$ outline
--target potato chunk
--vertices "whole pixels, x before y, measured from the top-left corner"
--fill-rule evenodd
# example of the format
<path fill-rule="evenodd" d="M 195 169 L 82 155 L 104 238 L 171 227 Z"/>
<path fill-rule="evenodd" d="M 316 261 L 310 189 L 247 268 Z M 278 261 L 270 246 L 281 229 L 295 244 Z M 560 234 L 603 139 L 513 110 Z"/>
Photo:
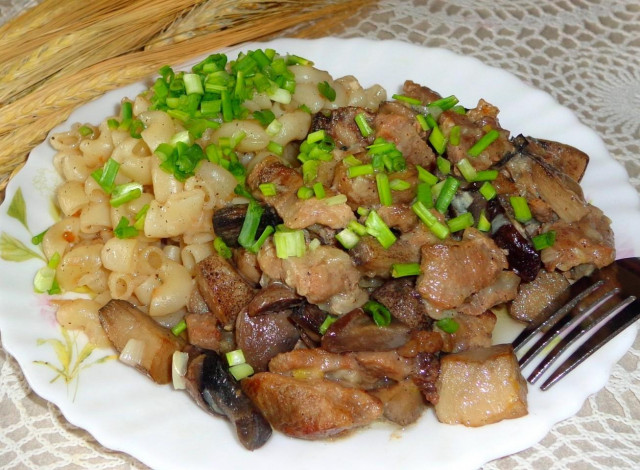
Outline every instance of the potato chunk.
<path fill-rule="evenodd" d="M 522 375 L 511 345 L 503 344 L 485 348 L 475 348 L 460 353 L 450 354 L 442 357 L 440 375 L 436 384 L 440 400 L 435 406 L 436 415 L 441 422 L 449 424 L 461 424 L 472 427 L 476 427 L 497 422 L 506 419 L 521 417 L 527 414 L 527 385 Z"/>

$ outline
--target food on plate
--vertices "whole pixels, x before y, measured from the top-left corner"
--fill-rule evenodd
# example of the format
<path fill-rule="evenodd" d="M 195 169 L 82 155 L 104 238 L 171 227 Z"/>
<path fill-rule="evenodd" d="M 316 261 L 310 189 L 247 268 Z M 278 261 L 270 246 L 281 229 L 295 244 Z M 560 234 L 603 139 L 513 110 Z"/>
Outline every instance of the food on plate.
<path fill-rule="evenodd" d="M 294 438 L 315 439 L 344 435 L 381 418 L 407 427 L 432 406 L 441 422 L 478 426 L 527 414 L 526 387 L 510 345 L 492 345 L 496 307 L 504 306 L 515 319 L 529 323 L 573 281 L 614 260 L 613 235 L 606 215 L 585 200 L 579 185 L 589 157 L 570 146 L 521 135 L 514 137 L 498 121 L 498 108 L 482 99 L 472 108 L 463 107 L 455 96 L 446 96 L 408 79 L 391 98 L 381 86 L 363 87 L 353 75 L 336 79 L 304 58 L 258 49 L 229 60 L 224 54 L 213 54 L 184 73 L 165 66 L 152 87 L 132 100 L 124 99 L 119 113 L 98 124 L 79 124 L 50 138 L 57 152 L 53 163 L 63 178 L 56 197 L 63 217 L 42 236 L 42 247 L 56 276 L 38 290 L 52 294 L 80 289 L 92 299 L 59 299 L 58 321 L 84 330 L 92 342 L 111 342 L 123 361 L 147 373 L 155 382 L 186 390 L 201 407 L 230 421 L 245 448 L 255 450 L 267 442 L 273 428 Z"/>

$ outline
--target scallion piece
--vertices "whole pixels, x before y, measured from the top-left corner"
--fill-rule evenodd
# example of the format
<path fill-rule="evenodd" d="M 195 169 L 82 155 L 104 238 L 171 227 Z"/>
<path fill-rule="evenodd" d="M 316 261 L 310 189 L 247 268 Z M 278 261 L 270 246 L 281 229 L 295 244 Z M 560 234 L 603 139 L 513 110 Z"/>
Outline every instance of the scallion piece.
<path fill-rule="evenodd" d="M 183 317 L 183 319 L 171 328 L 171 332 L 176 336 L 178 336 L 187 329 L 187 324 Z"/>
<path fill-rule="evenodd" d="M 55 278 L 55 269 L 51 268 L 47 265 L 42 267 L 37 271 L 33 281 L 33 285 L 35 293 L 41 293 L 48 292 L 52 288 Z"/>
<path fill-rule="evenodd" d="M 480 214 L 477 225 L 478 230 L 485 232 L 489 232 L 491 229 L 491 224 L 487 217 L 486 216 L 484 209 Z"/>
<path fill-rule="evenodd" d="M 127 183 L 115 186 L 112 192 L 110 202 L 111 207 L 118 207 L 141 196 L 143 191 L 143 187 L 141 183 L 134 182 Z"/>
<path fill-rule="evenodd" d="M 532 237 L 532 242 L 535 249 L 539 251 L 553 246 L 555 242 L 556 237 L 556 233 L 553 229 L 549 231 Z"/>
<path fill-rule="evenodd" d="M 289 257 L 300 257 L 304 256 L 306 249 L 304 234 L 303 230 L 292 230 L 286 229 L 274 232 L 274 242 L 276 249 L 276 254 L 278 258 L 285 259 Z"/>
<path fill-rule="evenodd" d="M 490 182 L 486 181 L 480 186 L 479 191 L 482 195 L 487 201 L 493 199 L 497 194 L 497 192 L 495 188 Z"/>
<path fill-rule="evenodd" d="M 429 209 L 433 207 L 433 199 L 431 187 L 428 183 L 419 183 L 417 186 L 417 192 L 416 197 L 417 201 L 421 202 L 425 207 Z"/>
<path fill-rule="evenodd" d="M 322 129 L 315 131 L 308 134 L 306 138 L 306 142 L 310 144 L 316 143 L 325 139 L 326 137 L 326 131 Z"/>
<path fill-rule="evenodd" d="M 119 221 L 113 232 L 116 237 L 120 239 L 132 238 L 137 236 L 139 232 L 135 227 L 130 225 L 129 221 L 126 217 L 122 216 Z"/>
<path fill-rule="evenodd" d="M 324 188 L 321 182 L 316 182 L 313 186 L 313 191 L 315 195 L 316 199 L 322 199 L 326 197 L 326 193 Z"/>
<path fill-rule="evenodd" d="M 315 160 L 309 160 L 304 162 L 302 166 L 303 180 L 307 185 L 317 178 L 319 165 L 319 161 Z"/>
<path fill-rule="evenodd" d="M 247 361 L 241 348 L 225 353 L 225 357 L 229 366 L 232 366 L 244 363 Z"/>
<path fill-rule="evenodd" d="M 275 114 L 269 109 L 254 111 L 252 115 L 262 126 L 266 128 L 275 118 Z"/>
<path fill-rule="evenodd" d="M 451 334 L 455 333 L 459 328 L 459 324 L 452 318 L 443 318 L 435 322 L 436 326 L 440 329 L 446 333 Z"/>
<path fill-rule="evenodd" d="M 472 226 L 473 226 L 474 222 L 473 216 L 470 212 L 466 212 L 458 216 L 448 220 L 447 224 L 449 228 L 452 233 L 460 231 Z"/>
<path fill-rule="evenodd" d="M 183 76 L 186 94 L 196 94 L 203 95 L 204 91 L 201 80 L 200 75 L 193 73 L 185 73 Z"/>
<path fill-rule="evenodd" d="M 321 335 L 324 335 L 328 329 L 338 318 L 331 315 L 327 315 L 327 316 L 319 328 L 318 331 Z"/>
<path fill-rule="evenodd" d="M 350 167 L 362 165 L 362 161 L 361 161 L 354 156 L 352 155 L 348 155 L 350 156 L 345 157 L 342 161 L 345 166 Z"/>
<path fill-rule="evenodd" d="M 263 232 L 253 245 L 247 249 L 253 253 L 258 253 L 261 247 L 267 239 L 275 230 L 273 226 L 267 226 Z"/>
<path fill-rule="evenodd" d="M 273 91 L 267 93 L 268 97 L 273 101 L 283 104 L 290 104 L 292 97 L 291 92 L 282 88 L 278 88 Z"/>
<path fill-rule="evenodd" d="M 372 164 L 365 164 L 363 165 L 354 166 L 348 168 L 347 173 L 349 178 L 355 178 L 359 176 L 371 175 L 374 174 L 374 169 Z"/>
<path fill-rule="evenodd" d="M 395 100 L 404 102 L 411 105 L 415 105 L 418 106 L 422 104 L 420 100 L 415 98 L 404 95 L 398 94 L 393 94 L 391 99 L 395 99 Z"/>
<path fill-rule="evenodd" d="M 491 181 L 495 180 L 498 176 L 498 170 L 481 170 L 483 171 L 478 171 L 476 174 L 475 181 Z"/>
<path fill-rule="evenodd" d="M 447 141 L 442 132 L 437 125 L 433 127 L 429 136 L 429 141 L 432 145 L 436 151 L 438 155 L 442 155 L 446 151 Z"/>
<path fill-rule="evenodd" d="M 350 221 L 347 227 L 355 233 L 360 236 L 363 236 L 367 234 L 367 230 L 365 226 L 354 220 Z"/>
<path fill-rule="evenodd" d="M 367 229 L 367 233 L 375 237 L 384 248 L 388 248 L 396 242 L 396 237 L 383 220 L 377 213 L 375 210 L 371 210 L 368 215 L 365 221 L 365 226 Z"/>
<path fill-rule="evenodd" d="M 325 199 L 324 200 L 324 201 L 327 206 L 331 206 L 335 205 L 344 204 L 346 203 L 348 199 L 346 195 L 344 194 L 338 194 Z"/>
<path fill-rule="evenodd" d="M 448 110 L 457 105 L 459 101 L 457 97 L 452 95 L 447 97 L 442 98 L 429 103 L 429 107 L 437 107 L 444 111 Z"/>
<path fill-rule="evenodd" d="M 128 101 L 126 101 L 122 103 L 121 108 L 121 114 L 122 120 L 131 119 L 133 118 L 133 111 L 132 102 Z"/>
<path fill-rule="evenodd" d="M 323 82 L 318 83 L 317 87 L 320 93 L 331 102 L 335 101 L 336 97 L 336 93 L 335 89 L 333 89 L 327 81 L 323 81 Z"/>
<path fill-rule="evenodd" d="M 500 136 L 499 132 L 495 129 L 491 129 L 468 150 L 468 154 L 473 157 L 477 157 L 492 143 Z"/>
<path fill-rule="evenodd" d="M 359 216 L 366 217 L 369 215 L 370 211 L 370 209 L 361 206 L 359 207 L 358 207 L 356 211 Z"/>
<path fill-rule="evenodd" d="M 422 130 L 426 131 L 430 129 L 430 128 L 424 115 L 420 114 L 417 114 L 416 117 L 417 122 L 418 122 L 422 129 Z"/>
<path fill-rule="evenodd" d="M 450 204 L 453 199 L 460 184 L 460 181 L 455 178 L 448 176 L 446 179 L 441 191 L 435 203 L 435 207 L 440 213 L 445 214 Z"/>
<path fill-rule="evenodd" d="M 310 251 L 315 251 L 321 244 L 320 240 L 317 238 L 315 238 L 311 240 L 308 245 Z"/>
<path fill-rule="evenodd" d="M 458 146 L 460 143 L 461 130 L 460 126 L 456 125 L 451 128 L 449 135 L 449 141 L 452 146 Z"/>
<path fill-rule="evenodd" d="M 114 184 L 120 165 L 119 163 L 112 158 L 109 158 L 103 167 L 92 172 L 91 175 L 94 179 L 107 194 L 111 194 L 116 184 Z"/>
<path fill-rule="evenodd" d="M 415 165 L 418 173 L 418 179 L 423 182 L 428 184 L 430 187 L 438 182 L 438 177 L 433 174 L 419 165 Z"/>
<path fill-rule="evenodd" d="M 393 201 L 388 176 L 386 173 L 376 173 L 376 179 L 377 187 L 380 203 L 384 206 L 388 206 L 392 205 Z"/>
<path fill-rule="evenodd" d="M 510 196 L 510 203 L 514 211 L 514 215 L 517 221 L 524 223 L 528 222 L 532 217 L 526 198 L 519 196 Z"/>
<path fill-rule="evenodd" d="M 235 379 L 239 381 L 254 374 L 254 368 L 248 363 L 244 363 L 232 366 L 229 368 L 229 372 Z"/>
<path fill-rule="evenodd" d="M 80 127 L 79 128 L 78 130 L 81 136 L 86 137 L 93 134 L 93 130 L 90 126 L 84 125 Z"/>
<path fill-rule="evenodd" d="M 350 249 L 357 245 L 360 239 L 359 235 L 357 234 L 349 228 L 345 228 L 336 234 L 335 237 L 341 244 L 345 249 Z"/>
<path fill-rule="evenodd" d="M 120 124 L 118 120 L 114 118 L 111 118 L 107 120 L 107 125 L 110 130 L 115 130 L 119 127 L 119 123 Z"/>
<path fill-rule="evenodd" d="M 282 156 L 283 155 L 284 147 L 280 144 L 274 141 L 270 141 L 268 145 L 267 146 L 267 150 L 278 156 Z"/>
<path fill-rule="evenodd" d="M 238 238 L 238 243 L 243 247 L 248 249 L 254 244 L 255 238 L 264 209 L 258 202 L 253 199 L 249 202 L 246 215 Z"/>
<path fill-rule="evenodd" d="M 313 189 L 305 186 L 301 186 L 298 190 L 297 193 L 297 197 L 300 199 L 304 200 L 309 199 L 314 196 L 314 193 Z"/>
<path fill-rule="evenodd" d="M 270 137 L 274 137 L 275 136 L 279 133 L 283 126 L 283 125 L 279 120 L 275 119 L 274 118 L 266 128 L 265 131 Z"/>
<path fill-rule="evenodd" d="M 382 304 L 373 300 L 369 300 L 363 305 L 362 309 L 367 313 L 372 316 L 374 322 L 377 326 L 382 327 L 388 326 L 391 322 L 391 314 L 389 310 Z"/>
<path fill-rule="evenodd" d="M 146 220 L 146 215 L 150 206 L 149 204 L 145 204 L 136 214 L 134 217 L 134 224 L 133 226 L 138 230 L 142 231 L 144 228 L 145 218 Z"/>
<path fill-rule="evenodd" d="M 227 245 L 222 238 L 218 237 L 214 239 L 213 244 L 215 250 L 222 258 L 226 259 L 230 259 L 232 256 L 232 251 Z"/>
<path fill-rule="evenodd" d="M 444 175 L 448 175 L 451 171 L 451 162 L 448 160 L 440 156 L 439 155 L 436 159 L 436 165 L 439 171 Z"/>
<path fill-rule="evenodd" d="M 467 111 L 462 105 L 457 105 L 453 107 L 452 106 L 451 110 L 456 113 L 461 115 L 465 115 Z"/>
<path fill-rule="evenodd" d="M 463 158 L 463 159 L 459 161 L 456 165 L 458 169 L 467 182 L 471 182 L 476 181 L 477 173 L 475 169 L 471 164 L 467 158 Z"/>
<path fill-rule="evenodd" d="M 412 209 L 420 219 L 438 238 L 443 239 L 447 238 L 450 232 L 448 227 L 440 222 L 437 217 L 433 214 L 420 202 L 417 202 L 412 205 Z"/>
<path fill-rule="evenodd" d="M 374 131 L 373 130 L 367 121 L 365 116 L 364 113 L 360 113 L 355 116 L 355 121 L 363 137 L 367 137 L 373 133 Z"/>
<path fill-rule="evenodd" d="M 410 276 L 416 276 L 421 274 L 420 263 L 392 263 L 391 277 L 396 278 Z"/>
<path fill-rule="evenodd" d="M 277 191 L 277 189 L 275 183 L 261 183 L 263 184 L 259 184 L 259 188 L 262 194 L 267 197 L 274 196 L 276 195 Z"/>
<path fill-rule="evenodd" d="M 405 180 L 399 179 L 394 179 L 389 182 L 389 183 L 391 190 L 396 191 L 404 191 L 411 188 L 411 183 Z"/>

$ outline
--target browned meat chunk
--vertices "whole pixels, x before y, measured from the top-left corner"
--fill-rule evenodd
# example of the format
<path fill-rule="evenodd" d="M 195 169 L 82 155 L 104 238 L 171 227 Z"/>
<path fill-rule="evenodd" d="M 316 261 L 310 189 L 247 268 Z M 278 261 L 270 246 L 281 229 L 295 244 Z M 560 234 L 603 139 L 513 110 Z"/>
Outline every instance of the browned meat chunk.
<path fill-rule="evenodd" d="M 588 155 L 574 147 L 557 142 L 519 135 L 514 140 L 514 144 L 520 151 L 535 155 L 550 165 L 571 178 L 578 183 L 583 176 L 589 161 Z"/>
<path fill-rule="evenodd" d="M 311 128 L 312 131 L 323 129 L 331 136 L 335 143 L 337 148 L 352 153 L 358 153 L 366 150 L 367 146 L 374 142 L 373 136 L 364 138 L 355 121 L 355 117 L 362 112 L 369 124 L 372 125 L 374 120 L 374 115 L 369 111 L 363 108 L 353 107 L 343 107 L 332 111 L 328 116 L 322 113 L 314 115 Z"/>
<path fill-rule="evenodd" d="M 411 232 L 415 229 L 419 222 L 419 220 L 411 208 L 410 204 L 394 204 L 389 206 L 382 206 L 376 210 L 378 215 L 382 218 L 386 225 L 393 229 L 396 229 L 403 233 Z"/>
<path fill-rule="evenodd" d="M 298 294 L 307 298 L 310 303 L 327 305 L 327 309 L 335 313 L 345 313 L 363 304 L 366 300 L 366 293 L 359 286 L 360 275 L 348 254 L 337 248 L 322 245 L 312 251 L 308 251 L 303 257 L 290 257 L 286 259 L 281 259 L 276 256 L 275 247 L 272 242 L 268 241 L 262 247 L 258 255 L 258 261 L 263 272 L 272 279 L 283 282 L 290 287 L 296 290 Z"/>
<path fill-rule="evenodd" d="M 185 344 L 181 338 L 177 337 L 146 314 L 138 309 L 128 302 L 121 300 L 112 299 L 99 310 L 99 318 L 104 331 L 116 350 L 120 353 L 130 340 L 137 340 L 144 343 L 141 359 L 136 368 L 145 373 L 157 383 L 162 384 L 170 383 L 172 377 L 171 372 L 173 352 L 182 350 Z"/>
<path fill-rule="evenodd" d="M 390 386 L 370 391 L 369 393 L 382 401 L 384 408 L 383 416 L 389 420 L 402 426 L 406 426 L 416 421 L 427 407 L 419 387 L 410 379 L 406 379 L 401 382 Z"/>
<path fill-rule="evenodd" d="M 468 301 L 457 307 L 457 311 L 467 315 L 480 315 L 490 308 L 516 298 L 518 286 L 520 283 L 520 277 L 512 271 L 505 271 L 500 273 L 494 283 L 471 295 Z"/>
<path fill-rule="evenodd" d="M 484 170 L 501 160 L 505 155 L 513 151 L 514 147 L 509 140 L 509 133 L 500 127 L 497 119 L 498 109 L 481 99 L 476 108 L 469 111 L 465 116 L 450 110 L 444 111 L 439 118 L 439 126 L 446 137 L 454 126 L 460 126 L 460 141 L 458 145 L 447 144 L 446 154 L 451 163 L 457 163 L 466 157 L 476 170 Z M 488 127 L 500 131 L 500 136 L 476 157 L 470 158 L 467 151 L 486 134 Z"/>
<path fill-rule="evenodd" d="M 458 325 L 458 329 L 453 333 L 447 333 L 435 328 L 440 332 L 443 342 L 442 352 L 459 352 L 478 347 L 489 347 L 492 343 L 492 333 L 497 320 L 495 315 L 492 311 L 487 311 L 482 314 L 475 316 L 467 315 L 460 313 L 452 317 Z"/>
<path fill-rule="evenodd" d="M 212 350 L 219 352 L 222 335 L 220 328 L 220 323 L 216 316 L 209 312 L 203 314 L 193 313 L 185 316 L 189 343 L 200 348 Z"/>
<path fill-rule="evenodd" d="M 446 355 L 441 358 L 440 374 L 437 383 L 439 400 L 435 407 L 436 414 L 440 422 L 450 424 L 462 424 L 466 426 L 475 427 L 497 422 L 502 420 L 520 417 L 527 414 L 527 385 L 521 373 L 511 345 L 498 345 L 488 348 L 477 348 L 458 353 Z"/>
<path fill-rule="evenodd" d="M 317 439 L 340 435 L 358 427 L 366 425 L 378 419 L 383 414 L 383 407 L 380 401 L 359 389 L 343 387 L 331 381 L 314 379 L 302 380 L 263 371 L 242 381 L 242 388 L 262 412 L 273 427 L 289 436 L 306 439 Z"/>
<path fill-rule="evenodd" d="M 432 102 L 442 98 L 440 94 L 429 88 L 425 86 L 420 85 L 410 80 L 406 80 L 403 85 L 403 91 L 404 95 L 420 100 L 423 105 L 427 105 Z"/>
<path fill-rule="evenodd" d="M 497 247 L 493 241 L 474 229 L 466 229 L 462 241 L 448 241 L 431 245 L 424 245 L 421 250 L 422 257 L 421 266 L 422 273 L 418 278 L 416 288 L 421 295 L 436 307 L 445 309 L 454 308 L 462 304 L 471 295 L 493 284 L 501 272 L 508 267 L 504 253 Z"/>
<path fill-rule="evenodd" d="M 516 319 L 525 322 L 535 322 L 539 316 L 549 304 L 556 300 L 569 285 L 569 282 L 564 275 L 556 271 L 550 272 L 542 269 L 534 281 L 527 283 L 522 283 L 519 287 L 518 294 L 509 307 L 509 314 Z"/>
<path fill-rule="evenodd" d="M 246 361 L 257 371 L 266 371 L 270 359 L 280 353 L 290 351 L 294 348 L 300 337 L 298 330 L 288 319 L 290 311 L 286 310 L 266 313 L 252 317 L 248 315 L 246 310 L 242 310 L 237 318 L 235 332 L 237 347 L 243 351 Z"/>
<path fill-rule="evenodd" d="M 610 220 L 597 208 L 589 205 L 589 211 L 587 215 L 577 222 L 569 223 L 560 220 L 546 229 L 556 231 L 556 239 L 554 245 L 541 251 L 542 260 L 547 270 L 552 271 L 556 269 L 563 271 L 568 271 L 581 265 L 588 264 L 601 268 L 610 264 L 615 260 L 615 249 L 613 233 L 610 226 Z"/>
<path fill-rule="evenodd" d="M 210 310 L 218 319 L 224 327 L 231 327 L 234 323 L 239 311 L 247 305 L 253 297 L 255 292 L 225 259 L 216 253 L 196 264 L 196 279 L 197 285 Z"/>
<path fill-rule="evenodd" d="M 415 280 L 408 278 L 401 278 L 388 281 L 372 293 L 371 297 L 382 304 L 389 309 L 393 317 L 397 319 L 411 328 L 417 328 L 424 325 L 429 321 L 426 309 L 419 294 L 415 289 Z"/>

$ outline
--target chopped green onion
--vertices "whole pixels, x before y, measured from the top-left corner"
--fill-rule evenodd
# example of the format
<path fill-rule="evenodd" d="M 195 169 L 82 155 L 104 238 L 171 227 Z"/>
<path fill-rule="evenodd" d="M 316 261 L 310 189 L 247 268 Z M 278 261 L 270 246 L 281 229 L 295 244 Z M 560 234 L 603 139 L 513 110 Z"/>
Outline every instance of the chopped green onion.
<path fill-rule="evenodd" d="M 110 130 L 115 130 L 119 127 L 119 123 L 120 124 L 118 120 L 114 118 L 111 118 L 107 120 L 107 125 Z"/>
<path fill-rule="evenodd" d="M 417 201 L 421 202 L 425 207 L 429 209 L 433 207 L 433 199 L 431 187 L 428 183 L 419 183 L 417 186 L 417 192 L 416 197 Z"/>
<path fill-rule="evenodd" d="M 316 199 L 321 199 L 325 198 L 326 195 L 325 190 L 321 182 L 318 182 L 313 185 L 313 189 Z"/>
<path fill-rule="evenodd" d="M 412 205 L 412 209 L 420 219 L 438 238 L 443 239 L 447 238 L 450 232 L 448 227 L 440 222 L 437 217 L 433 214 L 420 202 L 417 202 Z"/>
<path fill-rule="evenodd" d="M 42 242 L 44 237 L 48 230 L 48 228 L 40 233 L 32 237 L 31 242 L 34 245 L 40 245 Z"/>
<path fill-rule="evenodd" d="M 391 190 L 396 191 L 404 191 L 411 188 L 411 184 L 407 181 L 400 179 L 394 179 L 389 182 Z"/>
<path fill-rule="evenodd" d="M 476 180 L 477 173 L 475 169 L 471 164 L 467 158 L 463 158 L 463 159 L 459 161 L 456 165 L 458 169 L 467 182 L 472 182 Z"/>
<path fill-rule="evenodd" d="M 435 207 L 440 213 L 445 214 L 450 204 L 453 199 L 460 184 L 460 181 L 455 178 L 448 176 L 445 180 L 445 182 L 435 203 Z"/>
<path fill-rule="evenodd" d="M 253 199 L 251 199 L 249 203 L 245 217 L 238 239 L 238 243 L 243 247 L 248 249 L 254 244 L 255 238 L 264 209 L 258 202 Z"/>
<path fill-rule="evenodd" d="M 398 94 L 394 94 L 393 93 L 392 98 L 393 99 L 407 103 L 411 105 L 421 105 L 422 103 L 420 100 L 415 98 L 404 95 Z"/>
<path fill-rule="evenodd" d="M 82 125 L 78 130 L 81 136 L 86 137 L 93 134 L 93 130 L 90 126 Z"/>
<path fill-rule="evenodd" d="M 186 94 L 196 94 L 203 95 L 204 91 L 201 80 L 199 75 L 194 73 L 185 73 L 183 76 Z"/>
<path fill-rule="evenodd" d="M 354 220 L 353 220 L 351 221 L 350 221 L 347 227 L 348 228 L 355 233 L 360 236 L 363 236 L 367 234 L 367 230 L 365 226 Z"/>
<path fill-rule="evenodd" d="M 303 180 L 306 184 L 310 183 L 317 178 L 319 165 L 319 161 L 315 160 L 309 160 L 304 162 L 302 166 Z"/>
<path fill-rule="evenodd" d="M 49 295 L 53 295 L 60 294 L 62 291 L 57 281 L 58 280 L 54 278 L 53 283 L 51 287 L 47 292 Z"/>
<path fill-rule="evenodd" d="M 374 173 L 374 169 L 372 164 L 365 164 L 363 165 L 354 166 L 348 168 L 347 172 L 348 178 L 355 178 L 361 176 L 370 175 Z"/>
<path fill-rule="evenodd" d="M 498 170 L 481 170 L 476 173 L 475 181 L 491 181 L 495 180 L 498 176 Z"/>
<path fill-rule="evenodd" d="M 456 125 L 451 128 L 449 135 L 449 142 L 454 146 L 458 146 L 460 143 L 461 130 L 460 126 Z"/>
<path fill-rule="evenodd" d="M 439 155 L 436 159 L 436 165 L 439 171 L 444 175 L 448 175 L 451 171 L 451 162 L 448 160 L 440 156 Z"/>
<path fill-rule="evenodd" d="M 265 228 L 263 232 L 255 243 L 248 248 L 248 252 L 249 251 L 253 253 L 258 253 L 258 252 L 264 243 L 267 239 L 275 230 L 273 226 L 270 225 Z"/>
<path fill-rule="evenodd" d="M 275 118 L 275 114 L 269 109 L 254 111 L 253 116 L 263 127 L 267 127 Z"/>
<path fill-rule="evenodd" d="M 528 206 L 526 198 L 519 196 L 510 196 L 510 202 L 512 207 L 514 211 L 514 215 L 517 221 L 524 223 L 531 220 L 532 216 L 531 212 Z"/>
<path fill-rule="evenodd" d="M 430 129 L 430 127 L 424 115 L 420 114 L 417 114 L 416 117 L 417 122 L 418 122 L 422 129 L 422 130 L 426 131 Z"/>
<path fill-rule="evenodd" d="M 357 245 L 361 238 L 353 231 L 349 228 L 346 228 L 336 234 L 335 237 L 341 244 L 345 249 L 350 249 Z"/>
<path fill-rule="evenodd" d="M 271 100 L 283 104 L 290 104 L 292 97 L 291 92 L 287 90 L 282 88 L 278 88 L 272 92 L 267 94 Z"/>
<path fill-rule="evenodd" d="M 305 186 L 301 186 L 298 190 L 297 193 L 297 197 L 300 199 L 304 200 L 309 199 L 314 196 L 314 190 L 311 188 Z"/>
<path fill-rule="evenodd" d="M 279 120 L 275 119 L 274 118 L 266 128 L 265 131 L 269 136 L 273 137 L 277 135 L 281 130 L 283 126 L 283 125 Z"/>
<path fill-rule="evenodd" d="M 462 214 L 447 221 L 447 225 L 452 233 L 463 230 L 474 225 L 474 220 L 473 216 L 469 211 Z"/>
<path fill-rule="evenodd" d="M 129 221 L 126 217 L 122 216 L 117 225 L 114 229 L 114 234 L 117 238 L 121 239 L 132 238 L 138 236 L 138 231 L 135 227 L 130 225 Z"/>
<path fill-rule="evenodd" d="M 467 152 L 470 156 L 475 157 L 479 156 L 487 147 L 497 139 L 500 135 L 498 131 L 493 129 L 488 132 L 471 147 Z"/>
<path fill-rule="evenodd" d="M 491 229 L 491 224 L 486 216 L 484 209 L 480 214 L 477 225 L 478 230 L 485 232 L 489 232 Z"/>
<path fill-rule="evenodd" d="M 438 177 L 433 174 L 419 165 L 415 165 L 418 173 L 418 179 L 431 186 L 437 183 L 438 181 Z"/>
<path fill-rule="evenodd" d="M 376 178 L 377 187 L 380 203 L 384 206 L 389 206 L 393 204 L 391 190 L 387 173 L 377 173 Z"/>
<path fill-rule="evenodd" d="M 225 353 L 225 357 L 229 366 L 232 366 L 244 363 L 247 361 L 241 348 Z"/>
<path fill-rule="evenodd" d="M 186 330 L 187 326 L 185 319 L 183 318 L 175 325 L 171 328 L 171 332 L 176 336 L 178 336 L 183 332 Z"/>
<path fill-rule="evenodd" d="M 34 291 L 38 293 L 42 293 L 47 292 L 52 288 L 55 278 L 56 271 L 47 265 L 42 267 L 37 271 L 33 281 Z"/>
<path fill-rule="evenodd" d="M 359 216 L 365 217 L 369 215 L 370 211 L 370 209 L 361 206 L 359 207 L 358 207 L 356 211 Z"/>
<path fill-rule="evenodd" d="M 421 274 L 420 263 L 392 263 L 391 277 L 396 278 L 410 276 L 416 276 Z"/>
<path fill-rule="evenodd" d="M 490 182 L 486 181 L 480 186 L 479 191 L 482 195 L 487 201 L 493 199 L 497 194 L 497 192 L 495 188 Z"/>
<path fill-rule="evenodd" d="M 532 242 L 535 249 L 539 251 L 553 246 L 555 242 L 556 238 L 556 233 L 553 229 L 549 231 L 536 236 L 532 237 Z"/>
<path fill-rule="evenodd" d="M 225 259 L 230 259 L 233 254 L 231 250 L 220 236 L 214 239 L 213 244 L 214 248 L 218 254 L 220 256 Z"/>
<path fill-rule="evenodd" d="M 297 108 L 303 111 L 309 113 L 307 114 L 312 114 L 311 110 L 307 105 L 304 104 L 300 105 L 299 108 Z"/>
<path fill-rule="evenodd" d="M 122 103 L 121 108 L 121 112 L 122 120 L 132 119 L 133 117 L 133 111 L 132 102 L 128 101 L 126 101 Z"/>
<path fill-rule="evenodd" d="M 133 226 L 138 230 L 143 230 L 145 221 L 146 219 L 146 215 L 150 206 L 149 204 L 145 204 L 136 214 L 134 217 L 134 224 Z"/>
<path fill-rule="evenodd" d="M 373 133 L 374 132 L 367 121 L 365 116 L 364 113 L 360 113 L 355 116 L 355 121 L 363 137 L 367 137 Z"/>
<path fill-rule="evenodd" d="M 375 210 L 371 210 L 368 215 L 365 221 L 365 225 L 369 234 L 375 237 L 384 248 L 388 248 L 396 242 L 396 237 Z"/>
<path fill-rule="evenodd" d="M 350 155 L 345 158 L 342 161 L 345 166 L 350 167 L 362 165 L 362 161 L 361 161 L 354 156 Z"/>
<path fill-rule="evenodd" d="M 274 242 L 276 249 L 276 254 L 278 258 L 283 259 L 290 257 L 300 257 L 304 256 L 306 249 L 304 234 L 303 230 L 292 230 L 286 229 L 281 231 L 276 231 L 274 234 Z"/>
<path fill-rule="evenodd" d="M 456 332 L 459 328 L 459 324 L 452 318 L 443 318 L 435 322 L 436 326 L 440 329 L 446 333 L 452 334 Z"/>
<path fill-rule="evenodd" d="M 429 136 L 429 142 L 432 144 L 438 155 L 442 155 L 446 151 L 447 141 L 442 132 L 437 125 L 433 127 Z"/>
<path fill-rule="evenodd" d="M 280 144 L 274 141 L 270 141 L 268 145 L 267 146 L 267 150 L 278 156 L 282 156 L 284 149 L 284 147 Z"/>
<path fill-rule="evenodd" d="M 377 326 L 382 327 L 388 326 L 391 322 L 391 314 L 389 310 L 382 304 L 373 300 L 369 300 L 363 305 L 362 309 L 367 313 L 372 316 L 374 322 Z"/>
<path fill-rule="evenodd" d="M 346 195 L 344 194 L 338 194 L 325 199 L 324 200 L 325 204 L 328 206 L 332 206 L 336 205 L 345 204 L 346 203 L 348 199 Z"/>
<path fill-rule="evenodd" d="M 135 182 L 130 182 L 128 183 L 122 184 L 115 186 L 112 192 L 110 203 L 111 207 L 118 207 L 125 203 L 136 199 L 142 195 L 143 188 L 142 184 Z"/>
<path fill-rule="evenodd" d="M 239 381 L 245 378 L 250 376 L 254 373 L 254 369 L 250 364 L 245 362 L 245 363 L 240 364 L 229 367 L 229 372 L 235 379 Z"/>
<path fill-rule="evenodd" d="M 461 115 L 465 115 L 467 111 L 464 107 L 460 105 L 457 105 L 453 107 L 452 106 L 451 110 L 456 113 Z"/>
<path fill-rule="evenodd" d="M 261 183 L 263 184 L 259 184 L 259 188 L 262 194 L 267 197 L 271 196 L 275 196 L 277 192 L 277 189 L 275 183 Z"/>
<path fill-rule="evenodd" d="M 113 190 L 115 185 L 115 181 L 120 165 L 119 163 L 112 158 L 109 158 L 103 167 L 98 169 L 91 173 L 91 175 L 104 191 L 105 193 L 110 194 Z"/>
<path fill-rule="evenodd" d="M 429 107 L 437 107 L 444 111 L 450 109 L 456 105 L 459 101 L 457 97 L 452 95 L 447 97 L 442 98 L 429 103 Z"/>
<path fill-rule="evenodd" d="M 326 132 L 323 128 L 319 130 L 315 131 L 308 134 L 306 140 L 310 144 L 318 142 L 324 140 L 326 137 Z"/>
<path fill-rule="evenodd" d="M 328 329 L 338 318 L 331 315 L 327 315 L 327 316 L 323 322 L 320 326 L 318 332 L 322 335 L 324 335 Z"/>
<path fill-rule="evenodd" d="M 316 238 L 315 238 L 311 240 L 308 245 L 310 251 L 313 251 L 317 249 L 321 244 L 320 240 Z"/>
<path fill-rule="evenodd" d="M 336 91 L 331 87 L 327 81 L 319 82 L 317 86 L 320 93 L 331 102 L 335 101 L 336 97 Z"/>

